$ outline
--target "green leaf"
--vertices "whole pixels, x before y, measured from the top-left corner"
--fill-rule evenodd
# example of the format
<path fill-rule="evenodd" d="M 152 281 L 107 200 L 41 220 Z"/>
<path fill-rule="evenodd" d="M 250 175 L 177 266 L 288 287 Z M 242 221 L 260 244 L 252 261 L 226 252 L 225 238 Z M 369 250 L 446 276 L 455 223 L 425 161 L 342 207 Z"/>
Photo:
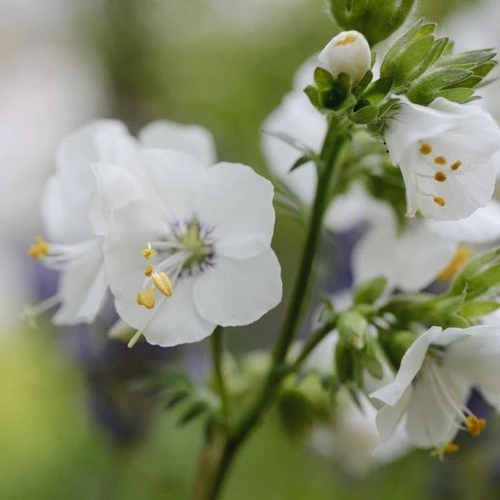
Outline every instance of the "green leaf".
<path fill-rule="evenodd" d="M 460 314 L 466 318 L 475 318 L 483 316 L 492 313 L 500 308 L 500 303 L 492 301 L 484 301 L 480 302 L 468 302 L 462 305 L 460 310 Z"/>
<path fill-rule="evenodd" d="M 299 157 L 290 168 L 288 172 L 291 172 L 308 163 L 314 160 L 308 155 L 304 155 L 300 157 Z"/>
<path fill-rule="evenodd" d="M 368 105 L 352 113 L 351 113 L 350 117 L 351 121 L 357 124 L 367 124 L 372 122 L 376 120 L 378 116 L 378 108 L 374 106 Z"/>
<path fill-rule="evenodd" d="M 171 388 L 173 389 L 168 389 L 162 394 L 167 397 L 164 406 L 165 409 L 171 409 L 190 398 L 193 393 L 193 389 L 183 388 L 177 388 L 179 389 Z"/>
<path fill-rule="evenodd" d="M 392 89 L 394 81 L 394 77 L 386 77 L 375 81 L 368 87 L 363 95 L 363 99 L 367 100 L 373 105 L 377 105 L 387 97 L 390 93 Z"/>
<path fill-rule="evenodd" d="M 177 425 L 183 426 L 191 422 L 205 413 L 210 409 L 210 407 L 207 402 L 199 400 L 195 402 L 188 408 L 183 412 L 177 421 Z"/>

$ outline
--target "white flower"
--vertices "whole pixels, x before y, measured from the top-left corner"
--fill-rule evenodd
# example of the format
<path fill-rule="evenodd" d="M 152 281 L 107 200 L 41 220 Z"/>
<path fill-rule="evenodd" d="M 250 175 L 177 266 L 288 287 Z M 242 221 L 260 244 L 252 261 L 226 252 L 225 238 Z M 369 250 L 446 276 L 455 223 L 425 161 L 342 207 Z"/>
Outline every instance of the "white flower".
<path fill-rule="evenodd" d="M 399 229 L 393 214 L 386 214 L 374 219 L 372 224 L 354 249 L 352 257 L 352 264 L 355 282 L 359 283 L 382 275 L 388 279 L 388 289 L 397 288 L 409 292 L 421 290 L 438 278 L 449 279 L 464 264 L 473 251 L 469 245 L 490 244 L 500 239 L 500 205 L 496 202 L 491 202 L 488 206 L 480 208 L 472 215 L 459 221 L 436 221 L 419 217 L 408 221 L 404 231 Z"/>
<path fill-rule="evenodd" d="M 439 454 L 457 450 L 456 445 L 450 444 L 459 430 L 465 430 L 475 437 L 483 430 L 486 423 L 484 419 L 479 418 L 466 407 L 466 403 L 473 387 L 478 388 L 489 403 L 498 409 L 500 405 L 500 380 L 498 376 L 498 365 L 500 358 L 500 326 L 475 326 L 465 329 L 451 328 L 443 330 L 439 327 L 433 327 L 419 337 L 404 355 L 400 368 L 393 382 L 370 395 L 384 404 L 377 416 L 377 425 L 382 443 L 390 438 L 400 421 L 404 421 L 409 438 L 414 445 L 424 448 L 435 448 Z"/>
<path fill-rule="evenodd" d="M 244 165 L 221 163 L 208 168 L 191 156 L 173 151 L 149 150 L 138 154 L 137 158 L 144 176 L 141 196 L 112 211 L 108 235 L 104 247 L 109 281 L 118 313 L 125 322 L 139 330 L 130 345 L 143 333 L 149 343 L 167 346 L 198 341 L 209 335 L 217 325 L 228 326 L 244 325 L 255 321 L 278 304 L 281 298 L 280 266 L 270 246 L 274 226 L 273 189 L 272 184 Z"/>
<path fill-rule="evenodd" d="M 335 36 L 319 54 L 318 59 L 321 66 L 332 74 L 335 78 L 342 73 L 346 73 L 351 77 L 353 84 L 359 83 L 371 66 L 371 52 L 370 47 L 365 37 L 360 33 L 354 30 L 342 32 Z"/>
<path fill-rule="evenodd" d="M 191 150 L 202 161 L 209 163 L 214 159 L 213 141 L 207 132 L 199 127 L 179 125 L 163 121 L 152 123 L 141 131 L 139 142 L 130 135 L 123 123 L 112 120 L 103 120 L 91 123 L 64 140 L 58 150 L 56 158 L 56 173 L 48 182 L 42 202 L 42 212 L 45 231 L 49 242 L 39 237 L 29 251 L 36 260 L 42 260 L 47 267 L 60 270 L 61 274 L 58 294 L 33 308 L 29 314 L 35 314 L 57 305 L 61 305 L 53 320 L 57 324 L 75 324 L 83 322 L 92 322 L 102 306 L 107 288 L 107 284 L 102 247 L 111 207 L 126 202 L 137 190 L 135 178 L 140 174 L 134 167 L 132 160 L 140 147 L 173 147 L 184 150 Z M 102 169 L 108 169 L 116 174 L 112 184 L 107 184 Z M 104 189 L 108 191 L 105 205 L 101 196 Z M 100 192 L 96 191 L 99 184 Z"/>
<path fill-rule="evenodd" d="M 460 105 L 438 97 L 427 107 L 414 104 L 405 99 L 401 101 L 400 106 L 395 115 L 389 120 L 385 135 L 386 141 L 393 163 L 400 166 L 406 187 L 407 207 L 408 215 L 413 216 L 419 211 L 424 215 L 437 220 L 456 220 L 469 216 L 479 207 L 487 205 L 491 199 L 495 185 L 495 167 L 492 158 L 500 149 L 500 130 L 490 115 L 474 105 Z"/>

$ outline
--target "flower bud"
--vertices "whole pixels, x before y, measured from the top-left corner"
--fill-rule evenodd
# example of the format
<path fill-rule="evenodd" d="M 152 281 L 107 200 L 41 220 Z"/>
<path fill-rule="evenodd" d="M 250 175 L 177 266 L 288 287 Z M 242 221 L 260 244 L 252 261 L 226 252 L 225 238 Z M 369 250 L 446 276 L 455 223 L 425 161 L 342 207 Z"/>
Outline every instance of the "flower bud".
<path fill-rule="evenodd" d="M 354 86 L 360 82 L 367 72 L 371 67 L 371 53 L 369 44 L 363 35 L 356 31 L 345 31 L 334 37 L 321 52 L 318 57 L 320 66 L 325 69 L 336 79 L 342 73 L 349 75 Z"/>
<path fill-rule="evenodd" d="M 363 32 L 370 44 L 374 44 L 386 39 L 390 36 L 403 24 L 410 14 L 416 0 L 328 0 L 331 12 L 337 23 L 341 27 L 346 30 L 355 29 Z"/>
<path fill-rule="evenodd" d="M 368 334 L 368 321 L 358 312 L 353 310 L 342 313 L 337 324 L 337 328 L 340 336 L 347 344 L 357 350 L 363 349 L 366 343 L 366 339 Z"/>

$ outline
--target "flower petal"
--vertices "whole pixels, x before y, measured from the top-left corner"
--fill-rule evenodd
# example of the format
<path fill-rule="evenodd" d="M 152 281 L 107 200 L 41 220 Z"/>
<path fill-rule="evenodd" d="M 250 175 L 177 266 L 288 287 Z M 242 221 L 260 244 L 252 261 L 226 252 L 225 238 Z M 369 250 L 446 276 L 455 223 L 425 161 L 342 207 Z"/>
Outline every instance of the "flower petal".
<path fill-rule="evenodd" d="M 197 278 L 194 290 L 194 299 L 197 308 L 202 317 L 209 321 L 222 326 L 232 326 L 245 325 L 256 321 L 264 314 L 273 308 L 281 301 L 282 287 L 279 263 L 273 251 L 269 249 L 256 256 L 248 259 L 232 259 L 225 257 L 218 258 L 213 268 L 207 270 Z"/>
<path fill-rule="evenodd" d="M 414 385 L 412 397 L 407 412 L 406 429 L 411 442 L 416 446 L 424 448 L 437 448 L 452 440 L 458 431 L 457 419 L 457 410 L 445 396 L 436 379 L 437 376 L 444 383 L 444 377 L 438 372 L 442 371 L 435 363 L 420 372 L 418 382 Z M 449 380 L 446 380 L 447 385 L 444 390 L 453 391 L 453 399 L 465 403 L 471 387 L 454 377 L 452 388 Z"/>
<path fill-rule="evenodd" d="M 90 248 L 85 255 L 76 262 L 72 262 L 70 267 L 64 269 L 61 275 L 58 293 L 61 297 L 61 306 L 55 315 L 53 321 L 55 325 L 75 325 L 81 323 L 89 323 L 93 322 L 104 301 L 107 288 L 107 282 L 103 262 L 103 258 L 100 239 L 96 239 L 96 246 Z"/>
<path fill-rule="evenodd" d="M 197 342 L 209 336 L 214 330 L 216 325 L 201 317 L 196 308 L 193 299 L 193 287 L 196 279 L 190 278 L 181 278 L 175 286 L 173 295 L 168 298 L 162 297 L 151 312 L 151 316 L 146 327 L 139 325 L 138 329 L 144 327 L 144 336 L 150 344 L 166 347 L 171 347 L 181 344 Z"/>
<path fill-rule="evenodd" d="M 226 163 L 220 163 L 208 169 L 208 176 L 205 182 L 201 185 L 194 201 L 199 220 L 212 229 L 212 236 L 217 243 L 219 250 L 229 256 L 245 258 L 256 255 L 270 245 L 273 234 L 275 219 L 273 204 L 274 189 L 269 181 L 256 173 L 249 167 L 243 165 Z"/>
<path fill-rule="evenodd" d="M 486 206 L 479 208 L 470 216 L 464 219 L 453 221 L 440 221 L 428 220 L 427 225 L 430 230 L 442 236 L 453 240 L 453 241 L 477 244 L 488 243 L 496 241 L 500 238 L 500 203 L 493 201 Z"/>
<path fill-rule="evenodd" d="M 104 245 L 104 252 L 110 288 L 114 296 L 116 309 L 123 320 L 135 328 L 140 328 L 151 318 L 152 312 L 136 304 L 136 297 L 140 290 L 144 288 L 146 265 L 150 262 L 145 260 L 142 254 L 142 249 L 146 247 L 147 242 L 161 240 L 171 230 L 161 211 L 161 207 L 156 207 L 141 200 L 134 200 L 121 207 L 117 208 L 112 212 L 108 235 Z"/>
<path fill-rule="evenodd" d="M 417 338 L 411 347 L 406 352 L 402 359 L 400 367 L 393 382 L 378 390 L 371 394 L 370 397 L 380 400 L 388 405 L 393 406 L 400 400 L 421 368 L 429 346 L 443 330 L 439 327 L 432 327 Z"/>
<path fill-rule="evenodd" d="M 142 129 L 139 134 L 139 140 L 143 149 L 169 149 L 184 152 L 189 154 L 205 165 L 213 165 L 217 160 L 216 150 L 214 140 L 212 136 L 207 129 L 197 125 L 190 125 L 180 124 L 163 120 L 159 120 L 149 124 Z"/>
<path fill-rule="evenodd" d="M 153 200 L 155 204 L 159 204 L 163 207 L 164 215 L 172 223 L 180 221 L 189 222 L 194 216 L 193 208 L 195 195 L 199 192 L 199 187 L 207 180 L 207 167 L 191 156 L 185 153 L 167 150 L 143 150 L 136 157 L 144 172 L 144 189 L 148 191 L 148 196 Z"/>
<path fill-rule="evenodd" d="M 413 174 L 412 184 L 406 184 L 407 197 L 416 196 L 418 206 L 422 214 L 433 219 L 449 221 L 461 219 L 470 216 L 476 209 L 487 205 L 491 200 L 495 186 L 496 175 L 493 163 L 489 161 L 478 166 L 473 170 L 464 174 L 448 176 L 445 182 L 436 181 L 433 174 L 427 175 Z M 417 194 L 411 194 L 414 190 Z"/>
<path fill-rule="evenodd" d="M 64 244 L 71 244 L 81 242 L 90 239 L 95 235 L 89 219 L 88 212 L 88 207 L 89 201 L 78 197 L 72 197 L 71 192 L 66 189 L 60 176 L 56 175 L 49 179 L 45 188 L 42 199 L 41 206 L 43 223 L 46 236 L 51 241 Z"/>
<path fill-rule="evenodd" d="M 95 234 L 105 236 L 107 233 L 112 209 L 124 204 L 140 194 L 142 181 L 140 174 L 140 170 L 134 169 L 134 165 L 131 164 L 127 166 L 101 162 L 92 165 L 96 177 L 97 189 L 91 199 L 89 211 L 89 215 Z"/>
<path fill-rule="evenodd" d="M 383 445 L 388 442 L 395 433 L 407 410 L 409 404 L 410 404 L 413 391 L 413 387 L 409 386 L 401 395 L 397 402 L 393 405 L 385 405 L 377 412 L 376 421 L 377 429 L 379 433 L 380 445 Z"/>
<path fill-rule="evenodd" d="M 57 171 L 63 180 L 66 188 L 70 188 L 84 197 L 90 197 L 89 186 L 92 190 L 95 184 L 91 164 L 97 161 L 106 161 L 121 164 L 131 157 L 137 150 L 136 140 L 131 136 L 123 123 L 116 120 L 99 120 L 89 124 L 64 140 L 58 149 L 56 159 Z"/>
<path fill-rule="evenodd" d="M 445 368 L 466 378 L 470 385 L 474 385 L 478 387 L 489 403 L 493 405 L 496 409 L 500 409 L 500 380 L 498 376 L 498 361 L 500 357 L 500 325 L 475 326 L 467 329 L 467 336 L 450 344 L 444 362 Z"/>

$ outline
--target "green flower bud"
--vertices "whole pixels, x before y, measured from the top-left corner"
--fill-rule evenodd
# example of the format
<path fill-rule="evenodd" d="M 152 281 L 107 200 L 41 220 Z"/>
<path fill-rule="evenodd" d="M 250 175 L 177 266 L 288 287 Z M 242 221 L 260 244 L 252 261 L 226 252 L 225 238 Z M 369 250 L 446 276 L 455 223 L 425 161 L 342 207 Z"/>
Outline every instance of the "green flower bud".
<path fill-rule="evenodd" d="M 355 304 L 373 304 L 377 299 L 381 297 L 384 292 L 386 288 L 387 282 L 386 278 L 382 277 L 378 277 L 361 284 L 357 287 L 354 293 L 354 300 Z"/>
<path fill-rule="evenodd" d="M 342 313 L 339 318 L 337 325 L 337 329 L 339 333 L 340 338 L 353 348 L 359 350 L 365 347 L 369 324 L 365 317 L 355 310 Z"/>
<path fill-rule="evenodd" d="M 409 15 L 416 0 L 329 0 L 330 10 L 335 20 L 342 29 L 349 30 L 356 30 L 363 33 L 367 40 L 372 45 L 386 39 L 394 33 L 405 21 Z"/>

